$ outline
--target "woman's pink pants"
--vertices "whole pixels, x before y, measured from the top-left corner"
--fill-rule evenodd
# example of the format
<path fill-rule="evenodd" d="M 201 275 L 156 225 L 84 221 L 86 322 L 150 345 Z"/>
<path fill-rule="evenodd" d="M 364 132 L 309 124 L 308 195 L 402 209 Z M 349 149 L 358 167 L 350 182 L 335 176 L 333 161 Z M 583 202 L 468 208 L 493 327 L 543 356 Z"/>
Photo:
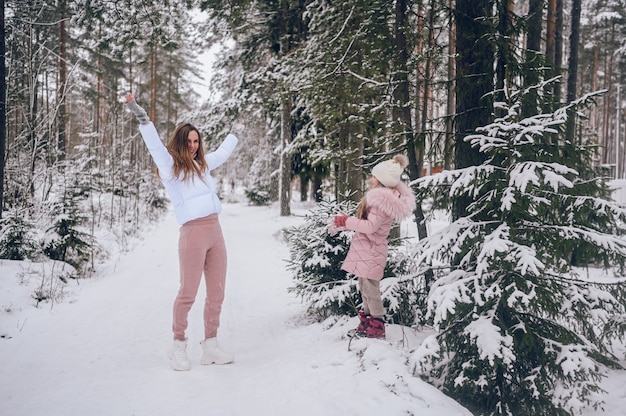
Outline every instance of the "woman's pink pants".
<path fill-rule="evenodd" d="M 206 295 L 204 309 L 204 319 L 205 339 L 216 337 L 222 305 L 224 299 L 227 262 L 226 248 L 217 214 L 209 216 L 190 221 L 182 225 L 180 230 L 179 241 L 180 288 L 173 307 L 173 326 L 174 340 L 186 340 L 185 334 L 188 324 L 188 314 L 196 298 L 203 271 L 206 284 Z"/>

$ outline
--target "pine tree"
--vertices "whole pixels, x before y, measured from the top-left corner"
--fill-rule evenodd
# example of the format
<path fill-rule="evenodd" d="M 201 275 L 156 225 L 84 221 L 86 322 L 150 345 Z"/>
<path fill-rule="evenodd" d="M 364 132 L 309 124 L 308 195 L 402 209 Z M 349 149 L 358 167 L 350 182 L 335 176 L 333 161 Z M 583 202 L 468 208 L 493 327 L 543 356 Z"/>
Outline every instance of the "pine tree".
<path fill-rule="evenodd" d="M 462 403 L 477 415 L 569 415 L 578 412 L 583 405 L 600 405 L 600 382 L 606 365 L 617 365 L 611 351 L 611 340 L 623 336 L 626 293 L 623 282 L 612 275 L 623 271 L 626 255 L 625 227 L 626 210 L 606 199 L 607 190 L 603 180 L 590 162 L 596 148 L 588 144 L 564 143 L 564 128 L 568 112 L 580 110 L 591 102 L 594 96 L 587 96 L 550 114 L 522 117 L 522 96 L 508 97 L 513 104 L 501 108 L 504 115 L 465 139 L 485 157 L 485 163 L 420 179 L 417 186 L 449 204 L 451 199 L 464 196 L 473 202 L 466 207 L 466 215 L 455 220 L 446 228 L 419 243 L 416 254 L 421 273 L 431 269 L 437 277 L 429 293 L 428 316 L 440 331 L 425 341 L 411 358 L 416 372 Z M 584 258 L 587 269 L 571 265 L 574 251 Z M 600 266 L 608 269 L 606 276 L 597 278 Z M 563 147 L 576 150 L 564 159 Z"/>
<path fill-rule="evenodd" d="M 394 39 L 391 24 L 395 15 L 394 3 L 380 0 L 372 1 L 353 0 L 355 1 L 331 3 L 322 1 L 312 1 L 308 8 L 306 23 L 309 27 L 306 44 L 293 55 L 288 62 L 291 83 L 298 92 L 306 116 L 311 120 L 309 142 L 296 144 L 307 145 L 311 160 L 332 158 L 335 174 L 336 198 L 348 196 L 357 202 L 362 194 L 365 166 L 378 162 L 388 152 L 397 152 L 398 148 L 386 144 L 397 142 L 389 128 L 393 103 L 393 83 L 392 64 L 394 60 Z M 315 135 L 324 139 L 313 143 Z M 308 137 L 302 134 L 298 139 L 303 140 Z"/>
<path fill-rule="evenodd" d="M 7 212 L 6 218 L 0 219 L 0 259 L 21 260 L 29 259 L 34 261 L 40 251 L 35 238 L 35 225 L 26 219 L 22 210 L 12 210 Z"/>
<path fill-rule="evenodd" d="M 47 230 L 42 244 L 44 253 L 51 259 L 65 262 L 71 265 L 80 273 L 84 274 L 86 265 L 96 245 L 92 235 L 88 234 L 82 227 L 88 219 L 80 207 L 86 196 L 77 182 L 65 188 L 65 190 L 51 206 L 52 216 L 52 224 Z M 73 178 L 80 178 L 79 175 Z"/>

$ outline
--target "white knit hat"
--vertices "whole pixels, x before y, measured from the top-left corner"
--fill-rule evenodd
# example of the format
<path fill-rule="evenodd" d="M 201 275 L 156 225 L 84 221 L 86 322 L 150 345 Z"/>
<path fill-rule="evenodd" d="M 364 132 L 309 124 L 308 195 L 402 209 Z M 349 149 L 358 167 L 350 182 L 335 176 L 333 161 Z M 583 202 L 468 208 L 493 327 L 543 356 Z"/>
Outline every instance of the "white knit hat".
<path fill-rule="evenodd" d="M 395 187 L 400 182 L 401 176 L 405 167 L 408 166 L 408 160 L 407 156 L 401 154 L 397 154 L 392 159 L 381 162 L 374 166 L 372 170 L 372 175 L 376 177 L 380 183 L 387 187 Z"/>

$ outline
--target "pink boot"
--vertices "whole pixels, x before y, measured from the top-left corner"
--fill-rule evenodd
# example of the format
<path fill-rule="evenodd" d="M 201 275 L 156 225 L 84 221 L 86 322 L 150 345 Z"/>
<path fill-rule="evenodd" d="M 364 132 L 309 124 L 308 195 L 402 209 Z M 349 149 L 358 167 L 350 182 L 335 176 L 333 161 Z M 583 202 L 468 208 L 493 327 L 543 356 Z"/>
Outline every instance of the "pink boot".
<path fill-rule="evenodd" d="M 357 334 L 362 336 L 366 336 L 368 327 L 369 327 L 370 323 L 370 315 L 362 311 L 361 312 L 360 310 L 359 315 L 360 322 L 356 330 Z"/>
<path fill-rule="evenodd" d="M 369 321 L 369 325 L 366 331 L 366 336 L 369 338 L 374 338 L 385 339 L 385 326 L 384 321 L 378 318 L 371 318 Z"/>

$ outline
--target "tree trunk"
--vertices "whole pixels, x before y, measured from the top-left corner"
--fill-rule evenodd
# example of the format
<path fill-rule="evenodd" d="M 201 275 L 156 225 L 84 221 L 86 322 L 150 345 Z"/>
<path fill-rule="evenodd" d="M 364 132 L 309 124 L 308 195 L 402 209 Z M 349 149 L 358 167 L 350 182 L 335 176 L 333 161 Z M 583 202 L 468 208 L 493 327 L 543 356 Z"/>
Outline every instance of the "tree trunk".
<path fill-rule="evenodd" d="M 166 112 L 166 121 L 165 119 L 166 127 L 166 131 L 170 131 L 170 129 L 176 121 L 173 118 L 173 109 L 172 98 L 174 85 L 173 66 L 172 52 L 167 50 L 168 60 L 167 87 Z M 172 132 L 175 127 L 171 130 Z"/>
<path fill-rule="evenodd" d="M 530 0 L 528 17 L 527 36 L 527 49 L 533 54 L 526 59 L 534 63 L 537 61 L 540 49 L 541 43 L 542 18 L 543 6 L 544 0 Z"/>
<path fill-rule="evenodd" d="M 311 199 L 318 203 L 322 201 L 322 179 L 320 175 L 314 175 L 312 180 L 311 191 Z"/>
<path fill-rule="evenodd" d="M 66 30 L 65 26 L 66 22 L 65 18 L 66 12 L 65 1 L 63 0 L 59 2 L 60 19 L 59 28 L 59 41 L 60 45 L 59 60 L 59 72 L 58 95 L 57 99 L 58 107 L 58 127 L 57 142 L 58 160 L 64 160 L 66 151 L 66 143 L 67 139 L 66 130 L 66 106 L 65 91 L 67 80 L 67 67 L 66 44 Z"/>
<path fill-rule="evenodd" d="M 545 58 L 548 65 L 554 66 L 555 56 L 555 47 L 556 25 L 556 0 L 548 0 L 547 12 L 546 35 L 546 45 Z M 552 69 L 549 75 L 550 77 L 554 69 Z"/>
<path fill-rule="evenodd" d="M 512 35 L 511 24 L 511 17 L 509 10 L 511 4 L 511 0 L 498 0 L 497 4 L 498 22 L 497 29 L 498 33 L 497 37 L 498 41 L 495 77 L 495 91 L 496 101 L 506 102 L 505 91 L 507 87 L 507 67 L 512 61 L 510 44 Z"/>
<path fill-rule="evenodd" d="M 542 22 L 543 0 L 530 0 L 527 24 L 527 40 L 525 61 L 523 65 L 524 69 L 524 86 L 527 88 L 537 85 L 539 81 L 539 73 L 541 65 L 541 58 L 540 54 L 541 40 Z M 539 97 L 537 89 L 532 88 L 524 95 L 522 103 L 522 114 L 525 116 L 530 116 L 538 113 L 538 103 Z"/>
<path fill-rule="evenodd" d="M 548 0 L 547 11 L 546 36 L 546 42 L 545 57 L 546 65 L 545 78 L 548 79 L 553 78 L 556 74 L 555 56 L 556 50 L 556 27 L 557 13 L 556 6 L 557 0 Z M 558 102 L 554 97 L 549 97 L 544 104 L 544 112 L 551 112 L 555 109 Z M 554 86 L 551 86 L 550 92 L 554 93 Z"/>
<path fill-rule="evenodd" d="M 444 146 L 444 153 L 443 157 L 444 163 L 443 168 L 447 170 L 451 169 L 452 164 L 453 150 L 454 126 L 453 117 L 455 110 L 455 59 L 456 47 L 455 43 L 456 33 L 456 24 L 452 16 L 450 16 L 449 33 L 448 37 L 449 41 L 448 49 L 447 78 L 448 85 L 447 92 L 447 108 L 446 131 Z M 449 9 L 454 10 L 455 4 L 455 0 L 449 0 Z"/>
<path fill-rule="evenodd" d="M 293 136 L 292 128 L 293 124 L 291 113 L 294 104 L 292 94 L 288 86 L 284 84 L 283 87 L 281 103 L 281 145 L 279 195 L 281 216 L 287 216 L 291 215 L 290 205 L 291 195 L 291 178 L 293 170 L 292 163 L 292 155 L 287 151 L 288 145 L 292 142 Z M 277 52 L 280 60 L 292 53 L 297 46 L 298 40 L 303 34 L 303 27 L 298 24 L 299 19 L 294 19 L 294 16 L 301 16 L 304 10 L 304 4 L 301 2 L 293 2 L 289 0 L 279 0 L 276 5 L 278 13 L 274 24 L 280 48 Z"/>
<path fill-rule="evenodd" d="M 566 100 L 569 103 L 575 100 L 577 93 L 578 59 L 578 52 L 580 32 L 581 0 L 572 0 L 571 25 L 571 30 L 569 46 L 570 48 L 570 53 L 568 61 L 568 74 Z M 567 158 L 570 145 L 574 143 L 575 133 L 575 121 L 576 123 L 575 111 L 570 110 L 568 115 L 565 138 L 567 143 L 564 149 L 564 157 Z"/>
<path fill-rule="evenodd" d="M 491 120 L 491 115 L 493 106 L 490 92 L 493 91 L 493 75 L 494 47 L 492 43 L 488 23 L 491 19 L 491 9 L 489 0 L 457 0 L 455 14 L 457 27 L 456 34 L 457 59 L 456 112 L 455 163 L 457 168 L 481 165 L 485 156 L 463 139 L 478 127 L 488 124 Z M 453 218 L 457 219 L 466 215 L 466 208 L 472 201 L 467 198 L 459 198 L 453 202 Z"/>
<path fill-rule="evenodd" d="M 421 126 L 421 114 L 420 107 L 422 102 L 421 100 L 423 85 L 423 77 L 422 64 L 421 60 L 417 60 L 414 71 L 415 77 L 414 99 L 415 103 L 414 120 L 413 125 L 414 129 L 412 132 L 413 135 L 417 133 L 417 129 Z M 423 56 L 424 50 L 423 34 L 424 26 L 424 7 L 422 1 L 420 0 L 417 3 L 417 16 L 416 41 L 415 56 Z M 415 151 L 414 146 L 415 142 L 414 137 L 411 142 L 411 146 L 406 147 L 408 148 L 410 168 L 418 158 L 414 155 L 410 154 Z M 417 177 L 419 177 L 420 173 L 416 173 Z M 396 3 L 396 10 L 399 6 Z"/>
<path fill-rule="evenodd" d="M 395 43 L 394 81 L 395 85 L 393 92 L 394 99 L 393 116 L 397 131 L 401 133 L 403 145 L 413 142 L 414 133 L 412 124 L 410 102 L 410 85 L 408 77 L 408 54 L 406 34 L 407 18 L 406 14 L 407 10 L 406 0 L 398 0 L 395 4 L 395 9 L 396 15 L 394 41 Z M 420 161 L 416 159 L 416 149 L 413 147 L 408 147 L 410 166 L 416 168 Z"/>
<path fill-rule="evenodd" d="M 360 201 L 363 195 L 363 162 L 362 157 L 364 153 L 364 144 L 359 131 L 355 131 L 354 125 L 349 124 L 347 131 L 347 140 L 348 148 L 351 152 L 347 160 L 347 186 L 349 191 L 352 192 L 350 199 L 354 201 Z"/>
<path fill-rule="evenodd" d="M 607 90 L 607 93 L 603 95 L 603 116 L 602 129 L 598 132 L 600 136 L 599 141 L 601 145 L 598 150 L 602 153 L 600 159 L 602 164 L 609 164 L 611 157 L 612 140 L 611 137 L 611 113 L 613 93 L 612 83 L 613 75 L 613 58 L 614 54 L 609 54 L 605 56 L 604 65 L 604 83 L 603 88 Z"/>
<path fill-rule="evenodd" d="M 309 178 L 307 175 L 301 174 L 299 175 L 300 183 L 300 201 L 305 203 L 308 199 L 309 185 Z"/>
<path fill-rule="evenodd" d="M 5 155 L 5 148 L 6 132 L 5 128 L 6 124 L 6 82 L 0 82 L 0 219 L 2 219 L 4 195 L 4 177 Z M 6 80 L 6 46 L 4 16 L 5 4 L 5 0 L 0 0 L 0 20 L 2 27 L 0 34 L 0 79 Z"/>
<path fill-rule="evenodd" d="M 345 156 L 337 160 L 334 168 L 335 174 L 335 196 L 338 201 L 343 201 L 350 200 L 356 202 L 360 201 L 363 194 L 363 163 L 362 159 L 364 147 L 363 142 L 358 136 L 357 132 L 353 131 L 353 127 L 349 121 L 343 125 L 339 134 L 340 141 L 339 146 L 341 151 L 345 152 Z M 349 114 L 344 117 L 349 120 Z M 342 111 L 341 114 L 346 114 Z"/>
<path fill-rule="evenodd" d="M 562 73 L 563 47 L 563 0 L 556 0 L 555 33 L 555 41 L 554 64 L 554 76 L 560 76 Z M 555 84 L 553 93 L 555 102 L 558 107 L 561 99 L 561 90 L 562 80 L 561 80 Z"/>
<path fill-rule="evenodd" d="M 597 91 L 599 83 L 598 75 L 599 67 L 599 53 L 600 49 L 598 45 L 595 45 L 594 47 L 592 71 L 591 74 L 592 79 L 591 82 L 591 91 Z M 590 117 L 591 127 L 592 131 L 597 131 L 600 125 L 599 121 L 599 117 L 598 106 L 593 106 L 591 109 L 591 119 Z"/>
<path fill-rule="evenodd" d="M 427 124 L 429 117 L 429 101 L 431 93 L 432 71 L 433 63 L 434 37 L 435 1 L 433 0 L 429 3 L 428 20 L 428 26 L 426 29 L 428 32 L 426 50 L 426 59 L 424 73 L 423 89 L 421 113 L 421 124 L 417 142 L 416 157 L 418 177 L 422 175 L 424 168 L 424 163 L 426 147 L 427 129 Z M 424 228 L 424 233 L 427 231 Z"/>
<path fill-rule="evenodd" d="M 411 180 L 419 178 L 422 171 L 424 151 L 423 143 L 416 141 L 411 117 L 410 98 L 410 85 L 408 77 L 408 55 L 406 31 L 407 27 L 407 5 L 406 0 L 398 0 L 395 4 L 396 17 L 395 28 L 395 80 L 396 86 L 394 90 L 394 119 L 398 124 L 398 129 L 402 134 L 403 140 L 406 144 L 409 161 L 409 176 Z M 427 237 L 420 204 L 419 209 L 414 212 L 418 230 L 418 235 L 420 239 Z M 427 97 L 426 79 L 424 79 L 423 97 Z M 428 99 L 424 98 L 421 105 L 425 106 Z M 420 117 L 424 117 L 423 110 Z"/>
<path fill-rule="evenodd" d="M 399 0 L 395 2 L 395 15 L 396 13 L 394 40 L 395 44 L 394 63 L 394 82 L 395 86 L 393 92 L 394 101 L 393 112 L 393 117 L 396 127 L 396 132 L 400 133 L 402 147 L 409 143 L 414 143 L 414 131 L 411 118 L 410 97 L 410 85 L 408 77 L 408 54 L 406 33 L 407 21 L 407 5 L 406 0 Z M 415 145 L 407 148 L 409 160 L 409 169 L 414 168 L 415 173 L 411 174 L 412 179 L 418 178 L 420 171 L 418 167 L 422 162 L 415 154 L 419 152 Z M 393 146 L 398 149 L 401 146 Z"/>
<path fill-rule="evenodd" d="M 432 59 L 429 54 L 427 60 L 424 81 L 421 122 L 422 126 L 422 140 L 416 141 L 413 127 L 411 123 L 410 94 L 410 86 L 408 76 L 408 53 L 406 36 L 407 24 L 407 7 L 406 0 L 397 0 L 396 5 L 395 49 L 395 70 L 397 85 L 394 91 L 395 105 L 394 109 L 398 116 L 393 118 L 399 122 L 399 127 L 403 134 L 407 149 L 409 161 L 408 171 L 411 180 L 421 177 L 425 148 L 425 136 L 428 100 L 428 85 L 430 73 L 430 63 Z M 419 240 L 427 237 L 427 231 L 424 214 L 421 205 L 421 201 L 417 201 L 414 214 Z M 428 51 L 432 50 L 430 43 L 433 39 L 433 32 L 432 21 L 434 17 L 434 6 L 432 1 L 430 11 L 429 40 Z M 425 278 L 425 284 L 428 288 L 432 279 L 432 272 L 428 272 Z"/>
<path fill-rule="evenodd" d="M 149 112 L 150 118 L 154 125 L 157 126 L 156 110 L 157 96 L 157 80 L 158 76 L 157 69 L 157 46 L 154 42 L 151 49 L 150 64 L 150 101 Z"/>
<path fill-rule="evenodd" d="M 288 147 L 291 140 L 291 103 L 288 97 L 284 97 L 281 106 L 281 139 L 280 174 L 280 187 L 279 191 L 280 195 L 280 216 L 287 216 L 291 215 L 290 206 L 291 192 L 291 188 L 290 184 L 291 180 L 291 156 L 288 151 Z"/>
<path fill-rule="evenodd" d="M 34 196 L 35 190 L 33 178 L 35 174 L 36 161 L 40 143 L 40 137 L 37 133 L 37 116 L 39 109 L 38 105 L 39 79 L 36 61 L 35 46 L 41 43 L 39 32 L 35 25 L 34 32 L 29 38 L 29 57 L 28 55 L 29 69 L 28 74 L 30 83 L 28 92 L 29 108 L 27 117 L 28 121 L 29 142 L 30 146 L 29 177 L 27 183 L 29 183 L 29 196 L 31 200 Z"/>

